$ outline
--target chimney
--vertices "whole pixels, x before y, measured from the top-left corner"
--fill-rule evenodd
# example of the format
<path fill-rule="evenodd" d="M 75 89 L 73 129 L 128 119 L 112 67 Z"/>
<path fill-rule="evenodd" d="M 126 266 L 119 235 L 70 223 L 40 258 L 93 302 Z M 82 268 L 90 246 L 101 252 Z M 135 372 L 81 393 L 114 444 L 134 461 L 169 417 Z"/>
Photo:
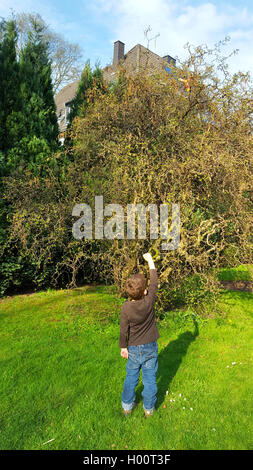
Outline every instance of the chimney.
<path fill-rule="evenodd" d="M 119 41 L 114 42 L 114 50 L 113 65 L 117 65 L 122 58 L 124 58 L 124 50 L 125 44 L 122 42 L 118 40 Z"/>
<path fill-rule="evenodd" d="M 167 56 L 163 56 L 163 59 L 169 63 L 170 64 L 172 62 L 174 66 L 176 63 L 176 59 L 173 58 L 169 55 L 165 55 Z"/>

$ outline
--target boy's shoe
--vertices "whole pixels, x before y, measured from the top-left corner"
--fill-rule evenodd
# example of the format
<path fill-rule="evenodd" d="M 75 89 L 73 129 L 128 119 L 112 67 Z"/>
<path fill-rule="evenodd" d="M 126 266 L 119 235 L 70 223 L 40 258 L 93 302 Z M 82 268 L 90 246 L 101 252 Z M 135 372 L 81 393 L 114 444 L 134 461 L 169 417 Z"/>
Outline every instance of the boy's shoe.
<path fill-rule="evenodd" d="M 145 415 L 146 419 L 147 418 L 153 415 L 154 411 L 152 410 L 148 410 L 144 409 Z"/>
<path fill-rule="evenodd" d="M 125 417 L 126 416 L 132 413 L 132 411 L 137 405 L 136 401 L 135 403 L 134 401 L 133 408 L 130 410 L 123 409 L 123 413 Z"/>

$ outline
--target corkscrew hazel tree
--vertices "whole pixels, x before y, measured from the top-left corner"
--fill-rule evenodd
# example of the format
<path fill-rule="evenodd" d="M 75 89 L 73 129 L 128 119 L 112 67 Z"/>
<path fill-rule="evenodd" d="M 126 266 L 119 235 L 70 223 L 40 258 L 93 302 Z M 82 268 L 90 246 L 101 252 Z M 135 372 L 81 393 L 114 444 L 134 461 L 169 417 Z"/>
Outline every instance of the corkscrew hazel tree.
<path fill-rule="evenodd" d="M 196 50 L 189 49 L 189 59 L 169 74 L 163 71 L 152 75 L 148 70 L 130 76 L 122 67 L 117 82 L 105 92 L 105 88 L 93 87 L 86 95 L 87 104 L 85 113 L 74 118 L 72 124 L 73 159 L 64 169 L 64 177 L 53 175 L 44 180 L 39 180 L 32 189 L 33 198 L 23 195 L 21 212 L 13 216 L 13 233 L 36 259 L 44 260 L 46 269 L 48 257 L 55 260 L 51 279 L 66 279 L 66 272 L 70 278 L 70 286 L 82 279 L 116 283 L 123 294 L 125 278 L 134 270 L 146 270 L 141 260 L 143 252 L 151 251 L 154 255 L 160 278 L 159 308 L 164 308 L 174 302 L 179 302 L 180 296 L 191 305 L 199 305 L 215 283 L 211 273 L 213 268 L 252 261 L 252 197 L 250 185 L 252 178 L 252 101 L 253 97 L 251 77 L 247 74 L 238 73 L 231 76 L 217 50 L 219 45 L 212 51 L 199 46 Z M 72 223 L 71 212 L 74 204 L 85 202 L 93 208 L 95 195 L 103 195 L 105 204 L 117 203 L 126 209 L 127 204 L 180 204 L 181 225 L 180 230 L 181 240 L 178 250 L 160 253 L 161 237 L 155 240 L 144 239 L 125 240 L 74 240 L 71 231 Z M 187 79 L 191 76 L 189 92 L 179 78 Z M 19 222 L 23 214 L 30 222 L 29 227 Z"/>

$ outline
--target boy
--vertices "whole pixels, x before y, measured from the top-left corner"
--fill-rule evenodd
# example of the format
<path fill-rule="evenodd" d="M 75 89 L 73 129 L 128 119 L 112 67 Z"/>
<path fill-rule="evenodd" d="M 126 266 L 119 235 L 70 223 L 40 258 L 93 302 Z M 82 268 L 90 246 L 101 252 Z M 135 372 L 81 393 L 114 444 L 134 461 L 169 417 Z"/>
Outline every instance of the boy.
<path fill-rule="evenodd" d="M 126 290 L 130 298 L 130 300 L 123 303 L 121 310 L 120 321 L 120 333 L 119 346 L 121 349 L 121 356 L 128 359 L 126 368 L 127 372 L 122 394 L 122 405 L 124 415 L 130 414 L 132 410 L 136 405 L 135 400 L 135 388 L 139 380 L 140 369 L 142 368 L 142 374 L 144 389 L 142 393 L 145 416 L 148 417 L 153 414 L 156 400 L 157 387 L 156 382 L 156 375 L 158 367 L 158 350 L 157 339 L 160 337 L 155 321 L 154 307 L 156 294 L 158 287 L 158 278 L 154 263 L 151 254 L 147 253 L 142 256 L 149 263 L 150 277 L 150 283 L 148 293 L 146 289 L 146 279 L 143 274 L 136 274 L 130 277 L 126 283 Z"/>

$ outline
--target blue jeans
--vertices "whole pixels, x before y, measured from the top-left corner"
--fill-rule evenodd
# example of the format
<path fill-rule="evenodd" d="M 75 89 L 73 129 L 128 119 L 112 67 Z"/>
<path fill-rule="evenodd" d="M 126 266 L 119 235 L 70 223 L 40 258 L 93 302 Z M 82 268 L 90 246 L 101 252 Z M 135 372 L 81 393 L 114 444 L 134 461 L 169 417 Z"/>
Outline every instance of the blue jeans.
<path fill-rule="evenodd" d="M 135 346 L 128 346 L 128 359 L 126 367 L 127 373 L 124 384 L 122 395 L 122 407 L 127 410 L 131 410 L 133 407 L 135 399 L 135 388 L 139 381 L 140 368 L 142 368 L 142 376 L 144 388 L 142 393 L 143 401 L 143 408 L 147 410 L 154 410 L 154 406 L 157 399 L 156 396 L 157 390 L 156 379 L 156 375 L 158 368 L 158 349 L 157 340 L 149 343 Z"/>

